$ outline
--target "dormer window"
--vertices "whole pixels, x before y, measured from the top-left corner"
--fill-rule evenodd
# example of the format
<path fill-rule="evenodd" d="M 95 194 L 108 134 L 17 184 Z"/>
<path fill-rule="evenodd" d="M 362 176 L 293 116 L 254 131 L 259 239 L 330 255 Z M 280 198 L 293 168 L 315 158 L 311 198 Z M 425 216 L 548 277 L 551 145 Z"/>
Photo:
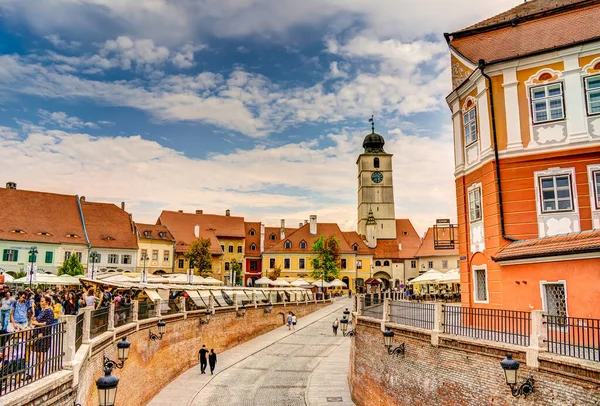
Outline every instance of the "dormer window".
<path fill-rule="evenodd" d="M 103 238 L 104 240 L 109 241 L 114 240 L 116 239 L 110 236 L 105 236 L 107 237 Z"/>
<path fill-rule="evenodd" d="M 269 240 L 276 240 L 276 235 L 273 233 L 272 233 L 269 238 L 271 239 Z"/>
<path fill-rule="evenodd" d="M 13 233 L 25 234 L 26 233 L 22 230 L 18 229 L 11 230 L 12 234 Z"/>
<path fill-rule="evenodd" d="M 250 249 L 252 251 L 256 251 L 256 246 L 255 244 L 251 244 Z"/>
<path fill-rule="evenodd" d="M 42 231 L 44 232 L 38 232 L 37 235 L 44 236 L 50 236 L 52 235 L 48 232 Z"/>
<path fill-rule="evenodd" d="M 285 247 L 286 249 L 290 249 L 292 246 L 292 244 L 289 240 L 285 242 Z"/>
<path fill-rule="evenodd" d="M 249 235 L 251 236 L 255 236 L 256 233 L 254 229 L 250 229 L 249 231 Z"/>
<path fill-rule="evenodd" d="M 356 244 L 353 244 L 353 249 L 354 251 L 358 251 L 358 244 L 354 243 Z"/>
<path fill-rule="evenodd" d="M 165 239 L 166 239 L 166 232 L 160 232 L 158 233 L 160 238 Z"/>
<path fill-rule="evenodd" d="M 149 230 L 145 230 L 144 233 L 145 238 L 151 238 L 151 231 Z"/>
<path fill-rule="evenodd" d="M 305 249 L 307 246 L 307 244 L 304 240 L 300 242 L 300 248 Z"/>
<path fill-rule="evenodd" d="M 76 234 L 67 234 L 66 237 L 71 238 L 76 238 L 79 236 Z"/>

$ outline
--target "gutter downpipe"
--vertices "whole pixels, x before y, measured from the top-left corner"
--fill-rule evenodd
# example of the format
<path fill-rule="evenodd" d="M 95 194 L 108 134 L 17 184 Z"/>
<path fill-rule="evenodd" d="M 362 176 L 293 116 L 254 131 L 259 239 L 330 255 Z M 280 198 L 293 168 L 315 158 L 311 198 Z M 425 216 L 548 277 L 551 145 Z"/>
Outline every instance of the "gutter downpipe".
<path fill-rule="evenodd" d="M 495 164 L 496 182 L 498 193 L 499 212 L 500 218 L 501 234 L 503 238 L 512 242 L 519 240 L 517 239 L 506 235 L 505 228 L 501 181 L 500 172 L 500 167 L 497 137 L 494 106 L 491 77 L 484 72 L 486 64 L 484 59 L 479 59 L 478 67 L 482 74 L 487 80 L 490 104 L 494 150 Z"/>

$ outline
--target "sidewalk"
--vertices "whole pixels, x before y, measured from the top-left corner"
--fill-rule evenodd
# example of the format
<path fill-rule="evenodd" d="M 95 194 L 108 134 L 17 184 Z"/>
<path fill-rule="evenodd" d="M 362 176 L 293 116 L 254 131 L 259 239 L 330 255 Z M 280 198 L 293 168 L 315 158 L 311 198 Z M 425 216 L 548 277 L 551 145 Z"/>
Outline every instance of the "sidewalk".
<path fill-rule="evenodd" d="M 150 406 L 185 405 L 196 404 L 195 400 L 203 389 L 213 380 L 233 366 L 288 337 L 302 331 L 317 322 L 334 317 L 340 317 L 344 308 L 351 306 L 351 299 L 339 300 L 328 306 L 299 319 L 297 331 L 289 331 L 287 327 L 283 326 L 220 354 L 215 375 L 206 374 L 201 376 L 198 366 L 186 371 L 160 392 L 149 402 Z M 323 399 L 327 403 L 327 397 L 343 397 L 344 401 L 350 399 L 347 384 L 350 339 L 338 336 L 340 345 L 326 357 L 318 359 L 319 364 L 314 370 L 309 380 L 309 387 L 306 388 L 305 399 L 307 403 L 317 405 L 322 404 Z M 328 383 L 327 387 L 323 387 L 324 380 Z M 347 405 L 353 403 L 341 403 Z"/>

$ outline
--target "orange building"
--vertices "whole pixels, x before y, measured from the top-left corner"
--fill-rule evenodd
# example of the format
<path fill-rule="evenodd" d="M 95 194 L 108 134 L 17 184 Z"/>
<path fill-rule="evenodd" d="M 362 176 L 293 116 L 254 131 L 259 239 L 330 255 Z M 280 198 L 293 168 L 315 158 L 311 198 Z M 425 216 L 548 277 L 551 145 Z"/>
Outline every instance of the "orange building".
<path fill-rule="evenodd" d="M 596 1 L 548 0 L 533 0 L 463 30 L 445 35 L 450 48 L 453 90 L 447 97 L 453 120 L 462 299 L 463 305 L 521 310 L 542 309 L 553 315 L 600 318 L 600 23 L 600 3 Z"/>

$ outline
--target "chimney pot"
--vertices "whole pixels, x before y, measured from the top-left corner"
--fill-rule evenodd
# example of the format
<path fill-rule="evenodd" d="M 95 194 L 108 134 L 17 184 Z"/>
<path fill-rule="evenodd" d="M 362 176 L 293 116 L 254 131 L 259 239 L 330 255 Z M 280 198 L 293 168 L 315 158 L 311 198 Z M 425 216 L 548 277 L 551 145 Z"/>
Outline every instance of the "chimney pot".
<path fill-rule="evenodd" d="M 226 211 L 226 215 L 225 213 L 226 216 L 230 216 L 230 211 L 228 208 Z"/>
<path fill-rule="evenodd" d="M 303 225 L 303 223 L 301 222 L 299 222 L 299 227 L 300 229 Z"/>
<path fill-rule="evenodd" d="M 285 219 L 281 219 L 280 237 L 280 238 L 282 241 L 285 237 Z"/>
<path fill-rule="evenodd" d="M 80 199 L 81 202 L 85 202 L 86 200 L 85 196 L 81 196 Z"/>
<path fill-rule="evenodd" d="M 307 224 L 308 222 L 308 220 L 304 220 L 304 224 Z"/>
<path fill-rule="evenodd" d="M 14 182 L 7 182 L 6 185 L 6 189 L 10 189 L 15 190 L 17 189 L 17 184 Z"/>
<path fill-rule="evenodd" d="M 203 210 L 196 210 L 196 214 L 203 214 Z"/>
<path fill-rule="evenodd" d="M 178 210 L 178 213 L 183 213 L 183 210 Z"/>
<path fill-rule="evenodd" d="M 121 208 L 124 212 L 125 210 L 125 202 L 121 202 Z"/>

